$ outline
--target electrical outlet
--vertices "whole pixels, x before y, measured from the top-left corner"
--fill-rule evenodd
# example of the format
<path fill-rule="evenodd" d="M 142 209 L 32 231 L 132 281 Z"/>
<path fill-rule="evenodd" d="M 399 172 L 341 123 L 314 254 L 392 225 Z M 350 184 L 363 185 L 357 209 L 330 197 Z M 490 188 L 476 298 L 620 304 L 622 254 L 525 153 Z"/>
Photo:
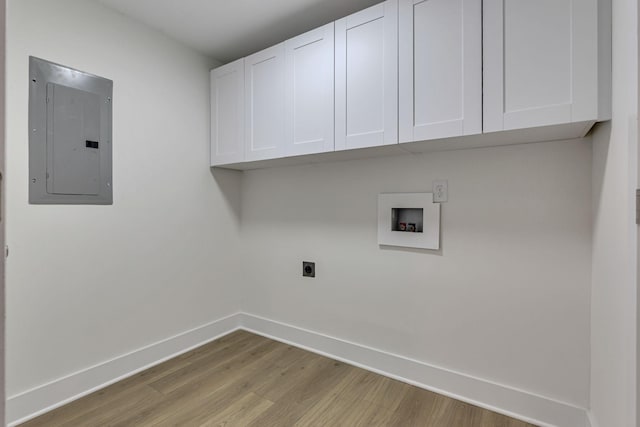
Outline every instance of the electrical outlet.
<path fill-rule="evenodd" d="M 433 182 L 433 203 L 442 203 L 448 201 L 448 184 L 447 180 L 438 180 Z"/>
<path fill-rule="evenodd" d="M 303 261 L 303 277 L 315 277 L 315 262 L 313 262 Z"/>

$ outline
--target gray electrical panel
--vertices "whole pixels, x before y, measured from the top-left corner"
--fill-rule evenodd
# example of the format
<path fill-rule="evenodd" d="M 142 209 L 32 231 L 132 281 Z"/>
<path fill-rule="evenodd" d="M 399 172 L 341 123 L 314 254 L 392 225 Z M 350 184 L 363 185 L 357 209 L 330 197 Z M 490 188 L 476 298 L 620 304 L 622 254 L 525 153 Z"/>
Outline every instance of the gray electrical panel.
<path fill-rule="evenodd" d="M 113 82 L 109 80 L 30 56 L 29 143 L 29 203 L 34 204 L 113 204 L 112 175 L 112 98 Z"/>

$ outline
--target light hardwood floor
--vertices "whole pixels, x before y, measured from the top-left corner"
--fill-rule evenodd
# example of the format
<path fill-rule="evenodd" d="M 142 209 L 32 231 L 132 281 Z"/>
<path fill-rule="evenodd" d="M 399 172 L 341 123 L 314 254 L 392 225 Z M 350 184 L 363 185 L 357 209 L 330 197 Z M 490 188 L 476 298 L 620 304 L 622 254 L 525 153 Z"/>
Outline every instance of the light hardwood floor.
<path fill-rule="evenodd" d="M 27 427 L 80 426 L 243 426 L 267 427 L 274 426 L 306 426 L 489 427 L 533 427 L 528 424 L 321 356 L 244 331 L 238 331 L 135 375 L 23 424 Z"/>

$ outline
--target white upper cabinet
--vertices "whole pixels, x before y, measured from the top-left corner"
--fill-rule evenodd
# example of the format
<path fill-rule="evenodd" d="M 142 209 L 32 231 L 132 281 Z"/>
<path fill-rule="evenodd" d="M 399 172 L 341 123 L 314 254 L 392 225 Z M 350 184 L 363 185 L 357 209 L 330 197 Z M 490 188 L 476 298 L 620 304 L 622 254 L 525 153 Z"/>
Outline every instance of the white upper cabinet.
<path fill-rule="evenodd" d="M 483 26 L 484 38 L 484 132 L 490 132 L 575 122 L 603 120 L 609 118 L 610 100 L 608 88 L 607 46 L 608 13 L 598 14 L 598 0 L 484 0 Z"/>
<path fill-rule="evenodd" d="M 250 161 L 270 159 L 284 156 L 285 127 L 285 105 L 284 101 L 285 89 L 285 44 L 281 43 L 245 58 L 245 161 Z"/>
<path fill-rule="evenodd" d="M 285 154 L 289 156 L 334 151 L 334 24 L 330 23 L 322 27 L 291 39 L 285 42 L 286 69 L 285 98 Z"/>
<path fill-rule="evenodd" d="M 503 145 L 583 137 L 595 122 L 611 118 L 611 0 L 388 0 L 212 71 L 211 164 L 241 169 L 310 161 L 309 154 L 382 146 L 381 153 L 397 153 Z M 353 154 L 344 152 L 315 159 L 351 158 Z"/>
<path fill-rule="evenodd" d="M 234 62 L 215 69 L 211 71 L 211 166 L 244 161 L 244 60 L 240 59 Z"/>
<path fill-rule="evenodd" d="M 339 20 L 335 22 L 335 150 L 341 150 L 398 143 L 398 0 L 388 0 L 384 2 Z"/>
<path fill-rule="evenodd" d="M 482 0 L 399 0 L 399 127 L 400 143 L 482 133 Z"/>

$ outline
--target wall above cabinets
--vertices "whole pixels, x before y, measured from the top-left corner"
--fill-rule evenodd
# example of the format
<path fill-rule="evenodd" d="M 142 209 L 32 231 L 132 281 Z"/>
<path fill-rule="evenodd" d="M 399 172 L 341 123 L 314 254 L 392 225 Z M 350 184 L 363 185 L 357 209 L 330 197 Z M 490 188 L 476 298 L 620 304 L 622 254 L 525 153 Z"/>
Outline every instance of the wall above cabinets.
<path fill-rule="evenodd" d="M 610 119 L 611 55 L 610 3 L 606 0 L 541 0 L 533 2 L 494 0 L 389 0 L 211 71 L 212 126 L 211 137 L 211 166 L 245 169 L 439 150 L 471 148 L 584 137 L 596 122 Z"/>

